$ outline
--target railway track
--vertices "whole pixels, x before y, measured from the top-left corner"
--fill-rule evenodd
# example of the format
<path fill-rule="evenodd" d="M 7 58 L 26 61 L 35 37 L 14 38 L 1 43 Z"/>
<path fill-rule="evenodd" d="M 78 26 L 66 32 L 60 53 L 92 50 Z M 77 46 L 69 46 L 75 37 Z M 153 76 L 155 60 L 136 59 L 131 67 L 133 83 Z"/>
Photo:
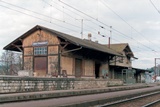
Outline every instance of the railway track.
<path fill-rule="evenodd" d="M 143 107 L 160 107 L 160 99 L 157 100 L 152 102 L 142 106 Z"/>
<path fill-rule="evenodd" d="M 160 104 L 160 99 L 159 100 L 160 96 L 160 91 L 156 91 L 158 92 L 154 92 L 138 96 L 131 98 L 124 99 L 122 100 L 109 103 L 107 103 L 102 105 L 94 106 L 97 107 L 160 107 L 160 105 L 159 106 L 155 106 L 159 104 Z"/>

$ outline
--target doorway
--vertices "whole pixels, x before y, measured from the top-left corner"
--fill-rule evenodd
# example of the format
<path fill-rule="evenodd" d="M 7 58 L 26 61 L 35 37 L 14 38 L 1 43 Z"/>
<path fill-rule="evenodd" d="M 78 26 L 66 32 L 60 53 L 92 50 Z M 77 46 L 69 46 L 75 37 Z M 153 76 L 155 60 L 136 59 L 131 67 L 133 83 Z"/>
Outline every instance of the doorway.
<path fill-rule="evenodd" d="M 34 60 L 34 72 L 36 76 L 46 76 L 47 70 L 47 57 L 35 57 Z"/>
<path fill-rule="evenodd" d="M 100 63 L 95 63 L 95 78 L 99 78 L 100 76 L 99 77 L 100 73 Z"/>
<path fill-rule="evenodd" d="M 75 76 L 76 78 L 80 78 L 82 74 L 82 60 L 80 59 L 75 59 Z"/>

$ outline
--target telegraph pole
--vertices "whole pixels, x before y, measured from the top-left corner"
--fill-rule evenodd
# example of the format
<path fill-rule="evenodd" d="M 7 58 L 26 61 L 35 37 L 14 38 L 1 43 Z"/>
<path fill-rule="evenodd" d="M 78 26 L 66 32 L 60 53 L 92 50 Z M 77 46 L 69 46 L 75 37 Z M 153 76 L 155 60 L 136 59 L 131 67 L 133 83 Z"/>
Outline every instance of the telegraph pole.
<path fill-rule="evenodd" d="M 83 19 L 81 19 L 81 39 L 83 39 Z"/>
<path fill-rule="evenodd" d="M 89 21 L 91 20 L 83 19 L 75 19 L 77 20 L 81 20 L 81 33 L 80 33 L 81 35 L 81 39 L 83 39 L 83 24 L 84 20 Z"/>
<path fill-rule="evenodd" d="M 154 71 L 155 75 L 155 82 L 156 80 L 156 74 L 157 76 L 156 69 L 156 60 L 159 59 L 160 59 L 160 58 L 155 58 L 155 73 Z"/>
<path fill-rule="evenodd" d="M 112 26 L 110 26 L 110 43 L 111 45 L 112 35 Z"/>

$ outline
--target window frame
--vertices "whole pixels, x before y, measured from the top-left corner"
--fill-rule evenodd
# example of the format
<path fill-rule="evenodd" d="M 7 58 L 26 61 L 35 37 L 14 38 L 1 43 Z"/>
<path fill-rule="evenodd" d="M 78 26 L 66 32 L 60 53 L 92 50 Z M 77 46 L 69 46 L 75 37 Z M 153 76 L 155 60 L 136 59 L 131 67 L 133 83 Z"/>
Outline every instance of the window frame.
<path fill-rule="evenodd" d="M 48 52 L 48 50 L 47 46 L 37 46 L 39 47 L 34 47 L 34 56 L 47 56 Z"/>

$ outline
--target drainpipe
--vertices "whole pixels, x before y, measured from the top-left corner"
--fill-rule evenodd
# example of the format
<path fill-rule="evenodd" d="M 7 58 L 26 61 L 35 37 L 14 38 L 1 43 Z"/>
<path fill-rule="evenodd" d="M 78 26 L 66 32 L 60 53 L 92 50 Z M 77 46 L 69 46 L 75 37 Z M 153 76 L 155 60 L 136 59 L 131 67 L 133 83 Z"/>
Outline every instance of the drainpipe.
<path fill-rule="evenodd" d="M 109 36 L 108 43 L 108 48 L 110 48 L 110 38 Z"/>

